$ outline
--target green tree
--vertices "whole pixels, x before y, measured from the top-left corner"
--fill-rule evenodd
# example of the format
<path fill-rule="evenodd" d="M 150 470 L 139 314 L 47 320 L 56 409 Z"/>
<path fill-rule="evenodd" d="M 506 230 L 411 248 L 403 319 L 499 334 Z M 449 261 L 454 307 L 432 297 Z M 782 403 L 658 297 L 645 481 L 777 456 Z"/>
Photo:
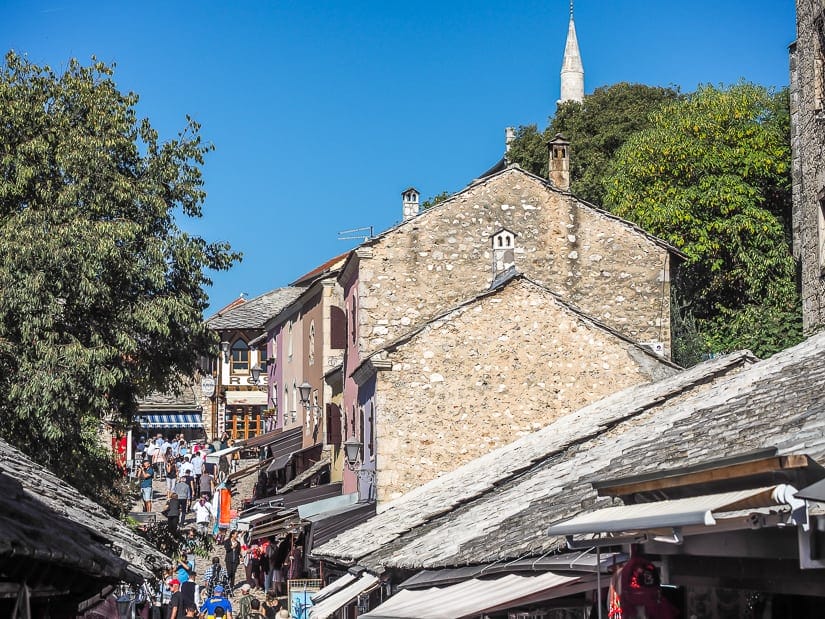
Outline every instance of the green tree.
<path fill-rule="evenodd" d="M 210 243 L 179 230 L 174 216 L 201 217 L 204 197 L 201 169 L 204 154 L 212 148 L 202 143 L 198 124 L 190 119 L 178 138 L 162 142 L 148 120 L 136 118 L 137 95 L 120 93 L 112 78 L 113 69 L 93 59 L 89 67 L 72 60 L 61 75 L 9 52 L 0 71 L 0 367 L 0 435 L 114 511 L 118 504 L 115 468 L 99 437 L 103 418 L 122 422 L 134 411 L 136 399 L 154 389 L 169 389 L 178 374 L 191 375 L 199 354 L 208 354 L 215 345 L 201 318 L 208 302 L 204 287 L 210 283 L 206 271 L 228 269 L 240 257 L 224 243 Z"/>
<path fill-rule="evenodd" d="M 435 206 L 446 200 L 451 197 L 453 193 L 446 190 L 442 191 L 442 192 L 423 201 L 421 205 L 421 211 L 426 210 Z"/>
<path fill-rule="evenodd" d="M 560 104 L 543 134 L 533 125 L 519 127 L 509 153 L 510 160 L 518 163 L 523 168 L 544 177 L 548 174 L 547 142 L 559 132 L 571 142 L 571 191 L 580 198 L 599 205 L 603 204 L 605 191 L 603 181 L 610 174 L 612 161 L 616 152 L 632 134 L 649 126 L 649 115 L 664 104 L 679 100 L 678 89 L 623 83 L 598 88 L 581 103 L 571 101 Z"/>
<path fill-rule="evenodd" d="M 684 100 L 672 103 L 651 115 L 652 125 L 629 138 L 615 157 L 613 175 L 607 179 L 606 206 L 616 214 L 630 220 L 681 249 L 688 257 L 679 282 L 680 304 L 689 320 L 691 316 L 708 352 L 721 352 L 748 347 L 762 357 L 798 342 L 801 337 L 800 305 L 795 278 L 795 263 L 790 252 L 787 214 L 790 209 L 790 164 L 788 91 L 774 92 L 760 86 L 742 82 L 728 88 L 704 86 Z"/>

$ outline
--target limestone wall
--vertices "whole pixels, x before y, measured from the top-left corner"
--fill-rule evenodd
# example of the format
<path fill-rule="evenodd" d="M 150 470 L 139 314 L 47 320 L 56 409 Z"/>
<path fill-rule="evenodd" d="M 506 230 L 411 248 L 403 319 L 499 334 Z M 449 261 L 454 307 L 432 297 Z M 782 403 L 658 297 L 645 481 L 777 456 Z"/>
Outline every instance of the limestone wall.
<path fill-rule="evenodd" d="M 823 282 L 825 262 L 821 256 L 821 236 L 825 234 L 825 225 L 821 224 L 820 200 L 825 199 L 825 152 L 825 76 L 825 67 L 818 57 L 822 52 L 817 39 L 815 20 L 825 13 L 825 2 L 821 0 L 797 0 L 797 41 L 791 49 L 791 98 L 793 173 L 793 202 L 794 255 L 801 260 L 801 270 L 804 331 L 808 334 L 820 330 L 825 322 L 825 286 Z"/>
<path fill-rule="evenodd" d="M 518 270 L 543 283 L 589 313 L 638 341 L 662 341 L 669 352 L 670 334 L 669 290 L 669 252 L 630 226 L 584 205 L 571 197 L 555 191 L 520 170 L 512 168 L 474 186 L 379 237 L 361 263 L 359 287 L 359 330 L 361 351 L 370 351 L 381 347 L 414 325 L 463 299 L 488 288 L 493 276 L 493 260 L 489 237 L 504 227 L 516 234 L 515 266 Z"/>
<path fill-rule="evenodd" d="M 551 294 L 523 280 L 515 280 L 493 295 L 481 299 L 438 320 L 392 352 L 383 353 L 393 369 L 378 372 L 376 390 L 378 501 L 392 499 L 441 474 L 544 426 L 560 416 L 629 386 L 672 374 L 678 371 L 560 305 Z"/>

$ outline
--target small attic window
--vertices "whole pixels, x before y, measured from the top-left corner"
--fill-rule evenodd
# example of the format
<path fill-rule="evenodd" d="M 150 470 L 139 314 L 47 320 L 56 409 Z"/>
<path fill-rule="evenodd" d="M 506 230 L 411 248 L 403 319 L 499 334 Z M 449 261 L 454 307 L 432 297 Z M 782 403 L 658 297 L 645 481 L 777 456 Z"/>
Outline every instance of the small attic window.
<path fill-rule="evenodd" d="M 493 253 L 493 263 L 492 268 L 493 272 L 493 276 L 515 266 L 515 250 L 516 246 L 515 241 L 516 234 L 506 229 L 501 229 L 491 237 Z"/>

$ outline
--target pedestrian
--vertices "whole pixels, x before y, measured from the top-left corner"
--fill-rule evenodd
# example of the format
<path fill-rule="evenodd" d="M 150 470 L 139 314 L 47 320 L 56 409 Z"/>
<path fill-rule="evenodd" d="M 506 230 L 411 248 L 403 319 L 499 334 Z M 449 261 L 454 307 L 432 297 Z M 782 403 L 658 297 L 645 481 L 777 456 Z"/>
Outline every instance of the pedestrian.
<path fill-rule="evenodd" d="M 277 619 L 277 614 L 281 607 L 280 602 L 274 590 L 269 590 L 266 595 L 266 597 L 262 605 L 262 609 L 266 619 Z"/>
<path fill-rule="evenodd" d="M 169 610 L 168 615 L 168 619 L 180 619 L 183 615 L 183 605 L 182 596 L 180 590 L 180 580 L 174 578 L 169 581 L 169 586 L 171 591 L 171 595 L 168 607 Z"/>
<path fill-rule="evenodd" d="M 211 474 L 204 470 L 200 477 L 200 483 L 199 490 L 200 494 L 205 495 L 211 497 L 214 491 L 214 482 L 213 478 Z"/>
<path fill-rule="evenodd" d="M 143 503 L 143 512 L 152 512 L 153 486 L 154 470 L 148 461 L 143 461 L 140 479 L 140 486 Z"/>
<path fill-rule="evenodd" d="M 250 605 L 250 611 L 248 615 L 247 614 L 247 619 L 266 619 L 265 615 L 261 611 L 261 602 L 256 598 L 252 598 Z"/>
<path fill-rule="evenodd" d="M 200 609 L 200 613 L 208 617 L 214 617 L 225 616 L 230 619 L 232 619 L 232 614 L 233 610 L 231 602 L 224 594 L 225 590 L 221 584 L 214 587 L 213 594 L 208 597 Z M 223 611 L 219 614 L 217 611 Z"/>
<path fill-rule="evenodd" d="M 171 453 L 171 449 L 170 447 L 164 462 L 165 475 L 167 494 L 167 498 L 173 493 L 178 474 L 175 460 Z"/>
<path fill-rule="evenodd" d="M 237 601 L 237 619 L 249 619 L 249 615 L 251 608 L 251 601 L 255 599 L 251 592 L 251 588 L 249 583 L 244 583 L 241 587 L 241 596 Z"/>
<path fill-rule="evenodd" d="M 176 535 L 180 518 L 180 509 L 179 500 L 177 494 L 173 493 L 169 497 L 164 513 L 167 518 L 169 531 L 172 535 Z"/>
<path fill-rule="evenodd" d="M 204 495 L 202 495 L 195 503 L 192 509 L 196 512 L 196 529 L 202 534 L 206 534 L 209 529 L 213 515 L 213 509 L 211 504 Z"/>
<path fill-rule="evenodd" d="M 199 487 L 200 482 L 200 478 L 203 470 L 203 458 L 199 450 L 193 454 L 193 455 L 190 461 L 192 465 L 193 471 L 193 476 L 194 476 L 196 485 Z"/>
<path fill-rule="evenodd" d="M 217 587 L 220 586 L 223 592 L 228 585 L 229 579 L 225 568 L 220 565 L 220 561 L 218 557 L 213 557 L 211 565 L 206 570 L 203 577 L 204 587 L 208 596 L 214 595 Z"/>
<path fill-rule="evenodd" d="M 173 491 L 178 497 L 180 510 L 179 524 L 184 526 L 187 511 L 191 497 L 191 488 L 183 476 L 182 476 L 177 479 Z"/>
<path fill-rule="evenodd" d="M 241 557 L 241 545 L 238 539 L 238 531 L 234 530 L 230 534 L 228 539 L 224 542 L 224 546 L 226 554 L 226 567 L 229 577 L 230 589 L 234 589 L 235 585 L 235 576 Z"/>

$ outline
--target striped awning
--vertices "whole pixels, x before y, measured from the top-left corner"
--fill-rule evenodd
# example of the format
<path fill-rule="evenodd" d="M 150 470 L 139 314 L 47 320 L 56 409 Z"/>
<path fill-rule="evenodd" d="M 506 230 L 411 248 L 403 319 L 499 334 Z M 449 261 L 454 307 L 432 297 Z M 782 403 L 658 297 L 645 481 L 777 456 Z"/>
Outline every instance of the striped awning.
<path fill-rule="evenodd" d="M 200 413 L 181 413 L 179 414 L 160 414 L 144 415 L 139 417 L 140 425 L 144 428 L 164 428 L 168 429 L 175 428 L 203 428 L 203 421 Z"/>

